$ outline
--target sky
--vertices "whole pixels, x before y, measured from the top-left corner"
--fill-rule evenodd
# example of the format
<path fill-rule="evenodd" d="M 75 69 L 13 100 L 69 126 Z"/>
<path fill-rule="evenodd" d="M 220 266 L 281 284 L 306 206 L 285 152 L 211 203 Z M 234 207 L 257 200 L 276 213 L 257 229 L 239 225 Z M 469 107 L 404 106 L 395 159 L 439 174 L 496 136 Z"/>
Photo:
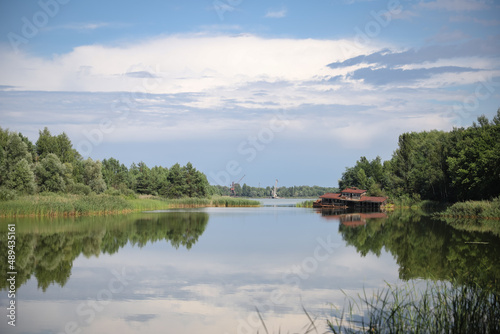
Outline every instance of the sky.
<path fill-rule="evenodd" d="M 40 130 L 47 126 L 52 134 L 66 133 L 82 156 L 100 160 L 112 157 L 127 165 L 142 161 L 151 167 L 190 163 L 206 174 L 211 184 L 227 185 L 240 179 L 251 186 L 269 186 L 278 179 L 281 186 L 304 185 L 336 186 L 345 168 L 353 165 L 360 157 L 390 159 L 400 134 L 411 131 L 450 130 L 454 127 L 468 127 L 482 114 L 492 119 L 500 105 L 500 1 L 476 0 L 399 0 L 261 1 L 257 0 L 157 1 L 0 0 L 0 127 L 25 134 L 35 143 Z"/>

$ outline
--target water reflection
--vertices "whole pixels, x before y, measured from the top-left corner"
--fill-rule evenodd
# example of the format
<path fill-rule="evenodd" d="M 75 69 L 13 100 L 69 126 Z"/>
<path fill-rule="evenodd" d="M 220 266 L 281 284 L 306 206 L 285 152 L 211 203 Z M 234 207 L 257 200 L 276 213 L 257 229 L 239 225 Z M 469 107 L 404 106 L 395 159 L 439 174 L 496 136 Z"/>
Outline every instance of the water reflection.
<path fill-rule="evenodd" d="M 153 243 L 163 241 L 170 243 L 173 248 L 185 247 L 189 249 L 194 245 L 205 230 L 209 217 L 207 213 L 199 212 L 191 213 L 179 212 L 164 214 L 144 214 L 139 216 L 87 217 L 72 220 L 66 219 L 47 219 L 41 220 L 25 219 L 11 220 L 1 225 L 4 230 L 8 223 L 16 223 L 16 268 L 17 272 L 16 287 L 22 286 L 33 274 L 38 282 L 38 287 L 45 291 L 53 283 L 64 286 L 71 275 L 74 260 L 82 254 L 87 258 L 93 256 L 97 257 L 101 254 L 113 254 L 129 243 L 134 246 L 143 247 L 149 242 Z M 8 285 L 5 275 L 8 271 L 7 253 L 3 252 L 0 261 L 0 289 L 6 289 Z M 7 249 L 7 235 L 6 231 L 1 231 L 0 249 Z"/>
<path fill-rule="evenodd" d="M 15 329 L 14 333 L 63 333 L 68 323 L 76 322 L 82 333 L 208 333 L 265 332 L 255 311 L 255 305 L 261 311 L 270 332 L 298 332 L 308 321 L 301 306 L 322 320 L 329 315 L 333 306 L 342 308 L 346 293 L 351 295 L 384 287 L 386 283 L 417 277 L 430 278 L 447 277 L 452 269 L 467 268 L 475 274 L 485 274 L 483 282 L 499 276 L 497 261 L 493 254 L 498 251 L 498 238 L 485 239 L 484 234 L 471 234 L 414 213 L 346 213 L 289 207 L 263 207 L 259 208 L 212 208 L 120 217 L 104 217 L 42 221 L 30 220 L 17 221 L 18 257 L 19 312 L 25 316 Z M 115 274 L 124 271 L 129 276 L 123 289 L 117 289 Z M 480 265 L 467 262 L 476 260 L 489 268 L 479 273 Z M 12 329 L 0 321 L 0 332 Z M 107 299 L 104 291 L 120 290 Z M 490 245 L 494 247 L 482 254 L 481 247 Z M 469 244 L 479 239 L 490 244 Z M 90 302 L 97 303 L 97 310 L 88 307 Z M 6 298 L 0 296 L 0 306 L 4 307 Z M 471 252 L 464 260 L 462 252 Z M 7 271 L 1 266 L 1 276 Z"/>
<path fill-rule="evenodd" d="M 337 219 L 341 222 L 339 229 L 343 239 L 349 245 L 355 246 L 357 250 L 363 257 L 370 253 L 380 256 L 383 250 L 391 253 L 399 266 L 399 277 L 404 280 L 420 278 L 436 280 L 456 280 L 460 283 L 468 283 L 472 282 L 482 287 L 488 287 L 500 292 L 500 264 L 497 260 L 500 253 L 500 239 L 497 235 L 488 232 L 470 231 L 453 227 L 450 223 L 434 220 L 427 215 L 417 212 L 407 210 L 394 212 L 387 215 L 383 213 L 347 213 L 340 211 L 321 211 L 322 216 L 326 219 Z"/>

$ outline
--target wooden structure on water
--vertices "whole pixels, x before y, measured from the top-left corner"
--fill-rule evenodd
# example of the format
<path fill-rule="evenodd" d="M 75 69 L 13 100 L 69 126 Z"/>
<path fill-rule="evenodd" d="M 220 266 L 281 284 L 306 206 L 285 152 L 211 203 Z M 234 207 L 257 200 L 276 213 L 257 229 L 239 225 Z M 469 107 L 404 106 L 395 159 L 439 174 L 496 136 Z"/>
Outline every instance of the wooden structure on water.
<path fill-rule="evenodd" d="M 347 188 L 339 193 L 327 193 L 321 196 L 313 205 L 313 207 L 322 208 L 350 208 L 359 209 L 380 210 L 386 204 L 387 198 L 385 197 L 366 196 L 366 190 L 356 188 L 355 186 L 351 188 Z"/>

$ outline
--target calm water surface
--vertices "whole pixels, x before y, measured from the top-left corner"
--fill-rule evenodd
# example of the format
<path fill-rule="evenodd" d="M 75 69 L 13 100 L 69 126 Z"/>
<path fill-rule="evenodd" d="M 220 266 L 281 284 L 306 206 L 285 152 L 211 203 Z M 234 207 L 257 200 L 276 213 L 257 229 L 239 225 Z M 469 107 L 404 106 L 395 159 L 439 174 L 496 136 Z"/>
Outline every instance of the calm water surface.
<path fill-rule="evenodd" d="M 0 246 L 6 250 L 6 223 L 16 223 L 17 316 L 15 328 L 7 325 L 7 283 L 1 284 L 0 303 L 5 315 L 0 320 L 0 333 L 255 333 L 264 331 L 255 309 L 259 309 L 270 332 L 299 331 L 309 322 L 302 308 L 318 318 L 317 324 L 324 325 L 335 307 L 342 307 L 345 298 L 344 293 L 355 295 L 363 290 L 383 288 L 387 282 L 399 283 L 409 279 L 444 279 L 452 275 L 459 278 L 474 275 L 485 284 L 493 284 L 500 271 L 498 260 L 500 244 L 497 236 L 487 233 L 461 231 L 411 212 L 382 215 L 341 215 L 337 213 L 289 206 L 293 200 L 266 200 L 261 208 L 214 208 L 153 212 L 117 217 L 40 220 L 30 219 L 0 220 L 2 235 Z M 6 282 L 7 260 L 3 255 L 0 277 Z"/>

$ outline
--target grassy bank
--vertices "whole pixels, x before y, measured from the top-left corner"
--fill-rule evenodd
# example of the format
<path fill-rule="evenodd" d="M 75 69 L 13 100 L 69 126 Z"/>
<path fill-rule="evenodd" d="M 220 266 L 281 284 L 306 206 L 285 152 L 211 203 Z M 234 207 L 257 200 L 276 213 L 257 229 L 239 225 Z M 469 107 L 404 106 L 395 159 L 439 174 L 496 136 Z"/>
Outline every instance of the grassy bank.
<path fill-rule="evenodd" d="M 493 219 L 500 219 L 500 196 L 490 201 L 474 201 L 458 202 L 449 207 L 444 211 L 437 214 L 439 216 L 443 217 L 466 218 Z"/>
<path fill-rule="evenodd" d="M 211 207 L 225 207 L 258 206 L 261 204 L 257 201 L 244 199 L 219 196 L 215 196 L 212 198 L 194 198 L 166 199 L 150 196 L 131 199 L 120 196 L 102 195 L 62 195 L 50 193 L 30 196 L 21 197 L 15 200 L 4 201 L 0 201 L 0 217 L 4 218 L 9 217 L 43 217 L 98 215 L 120 214 L 150 210 L 156 210 L 178 208 Z"/>

